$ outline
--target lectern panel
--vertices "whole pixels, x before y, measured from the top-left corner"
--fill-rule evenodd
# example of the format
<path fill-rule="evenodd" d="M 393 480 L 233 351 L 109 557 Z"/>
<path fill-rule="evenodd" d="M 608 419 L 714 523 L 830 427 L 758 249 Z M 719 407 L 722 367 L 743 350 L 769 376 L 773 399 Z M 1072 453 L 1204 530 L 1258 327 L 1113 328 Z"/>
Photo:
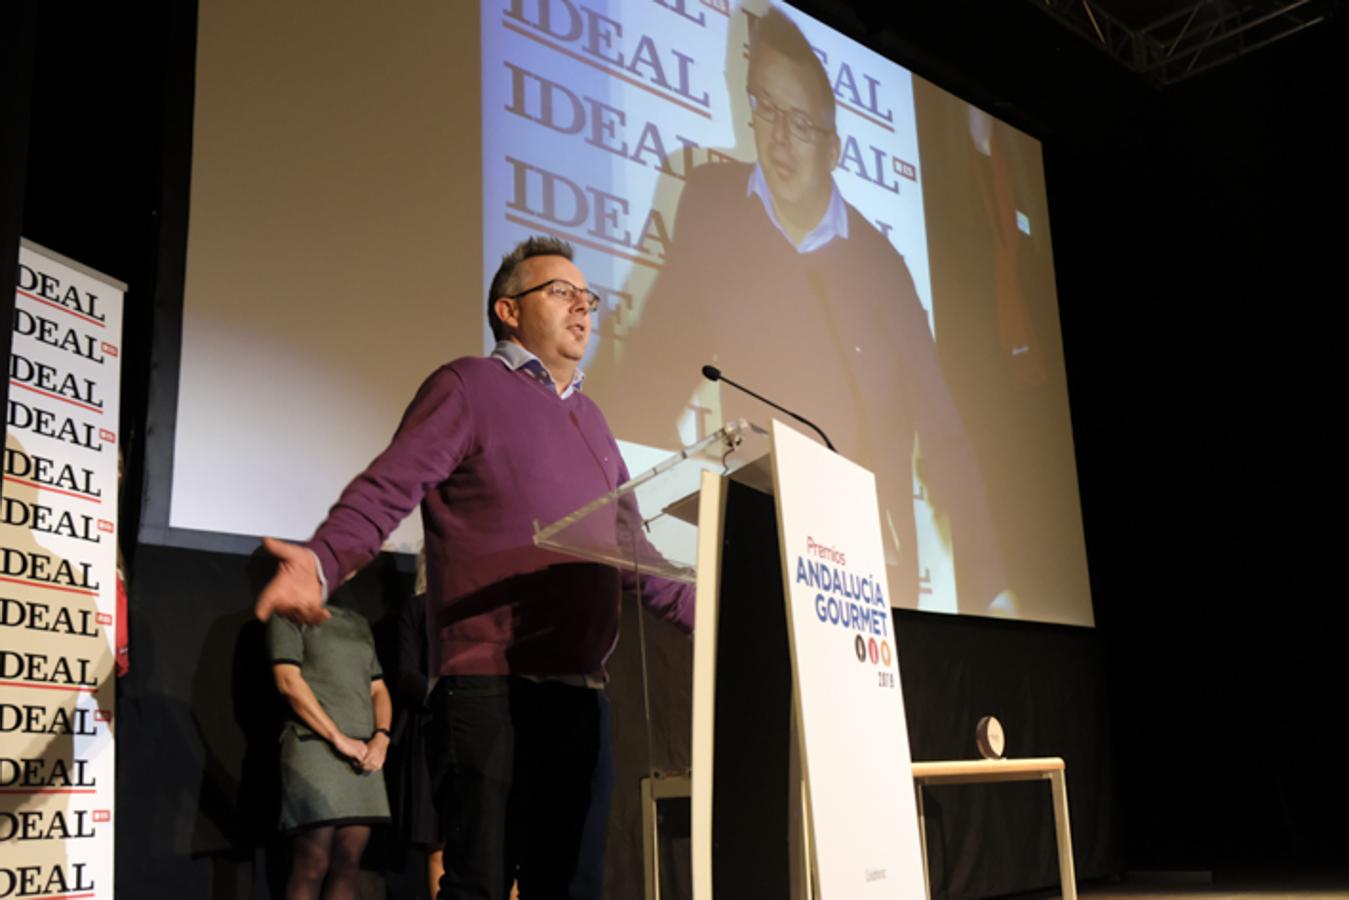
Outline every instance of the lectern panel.
<path fill-rule="evenodd" d="M 789 763 L 792 678 L 782 586 L 774 497 L 729 481 L 725 505 L 717 625 L 715 728 L 712 822 L 714 896 L 718 898 L 789 897 L 789 797 L 796 788 L 790 781 Z"/>

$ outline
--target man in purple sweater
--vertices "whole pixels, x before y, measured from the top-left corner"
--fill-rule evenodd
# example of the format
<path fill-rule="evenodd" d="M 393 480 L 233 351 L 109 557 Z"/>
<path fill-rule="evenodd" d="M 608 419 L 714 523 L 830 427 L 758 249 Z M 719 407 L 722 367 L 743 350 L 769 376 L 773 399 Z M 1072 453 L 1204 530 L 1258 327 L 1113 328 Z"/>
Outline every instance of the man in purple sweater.
<path fill-rule="evenodd" d="M 427 543 L 429 660 L 440 676 L 428 700 L 434 713 L 428 752 L 446 843 L 440 898 L 504 900 L 514 878 L 528 897 L 601 898 L 604 838 L 612 776 L 604 664 L 617 641 L 620 595 L 634 586 L 627 574 L 534 547 L 532 523 L 554 521 L 629 479 L 619 450 L 598 406 L 580 391 L 584 355 L 597 302 L 564 241 L 531 237 L 505 256 L 488 293 L 488 317 L 498 342 L 490 357 L 457 359 L 434 372 L 418 390 L 388 448 L 349 484 L 313 537 L 302 546 L 266 538 L 265 545 L 280 561 L 278 573 L 259 595 L 256 610 L 262 620 L 274 613 L 311 623 L 323 621 L 325 596 L 375 555 L 391 530 L 420 503 Z M 689 632 L 693 624 L 693 594 L 689 586 L 647 577 L 640 584 L 644 604 L 655 613 Z M 640 513 L 629 502 L 595 525 L 597 539 L 618 540 L 640 534 Z"/>

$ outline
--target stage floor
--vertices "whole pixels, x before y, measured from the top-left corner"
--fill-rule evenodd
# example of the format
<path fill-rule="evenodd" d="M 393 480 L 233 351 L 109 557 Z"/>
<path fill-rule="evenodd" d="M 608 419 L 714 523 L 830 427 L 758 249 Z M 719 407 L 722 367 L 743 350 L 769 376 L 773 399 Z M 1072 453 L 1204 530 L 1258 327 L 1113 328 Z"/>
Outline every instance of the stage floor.
<path fill-rule="evenodd" d="M 1236 877 L 1215 876 L 1212 883 L 1185 883 L 1185 874 L 1166 880 L 1165 876 L 1155 879 L 1133 879 L 1117 884 L 1079 883 L 1078 895 L 1081 900 L 1349 900 L 1349 871 L 1340 873 L 1268 873 Z M 998 900 L 1060 900 L 1062 894 L 1056 889 L 1003 897 Z"/>

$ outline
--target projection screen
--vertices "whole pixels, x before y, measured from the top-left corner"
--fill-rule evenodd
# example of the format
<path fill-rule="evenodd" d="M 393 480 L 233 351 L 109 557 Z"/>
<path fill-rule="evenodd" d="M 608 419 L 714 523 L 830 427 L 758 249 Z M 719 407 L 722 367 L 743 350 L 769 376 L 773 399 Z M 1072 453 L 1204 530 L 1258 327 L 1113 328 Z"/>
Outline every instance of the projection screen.
<path fill-rule="evenodd" d="M 302 6 L 201 0 L 189 233 L 180 343 L 155 395 L 176 397 L 154 439 L 143 540 L 237 550 L 264 535 L 307 538 L 346 482 L 383 448 L 420 381 L 445 360 L 490 351 L 484 292 L 502 254 L 530 233 L 565 237 L 602 304 L 586 362 L 585 390 L 601 404 L 634 472 L 735 417 L 766 423 L 773 411 L 701 376 L 704 363 L 818 422 L 842 452 L 876 472 L 894 606 L 1090 626 L 1091 611 L 1039 142 L 785 4 L 776 5 L 808 50 L 796 57 L 776 18 L 750 70 L 749 45 L 770 4 L 713 0 L 491 0 L 480 5 L 416 2 L 379 7 L 350 0 Z M 415 515 L 389 537 L 386 549 L 411 552 L 421 540 Z"/>

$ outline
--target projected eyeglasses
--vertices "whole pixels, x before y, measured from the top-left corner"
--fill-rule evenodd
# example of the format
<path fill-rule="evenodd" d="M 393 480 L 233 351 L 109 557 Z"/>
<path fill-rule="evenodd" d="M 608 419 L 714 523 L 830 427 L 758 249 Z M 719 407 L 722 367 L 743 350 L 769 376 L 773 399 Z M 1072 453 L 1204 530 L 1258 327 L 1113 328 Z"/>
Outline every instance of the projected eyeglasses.
<path fill-rule="evenodd" d="M 601 300 L 600 296 L 592 290 L 578 287 L 562 279 L 553 279 L 532 287 L 513 295 L 509 295 L 509 299 L 517 300 L 530 293 L 537 291 L 543 291 L 549 298 L 558 300 L 570 305 L 579 298 L 583 299 L 590 313 L 596 312 L 599 308 Z"/>
<path fill-rule="evenodd" d="M 752 114 L 766 124 L 772 126 L 776 124 L 780 118 L 785 116 L 789 132 L 795 139 L 803 143 L 813 143 L 820 134 L 833 134 L 833 129 L 816 124 L 805 112 L 795 109 L 784 109 L 751 89 L 748 93 L 750 107 Z"/>

